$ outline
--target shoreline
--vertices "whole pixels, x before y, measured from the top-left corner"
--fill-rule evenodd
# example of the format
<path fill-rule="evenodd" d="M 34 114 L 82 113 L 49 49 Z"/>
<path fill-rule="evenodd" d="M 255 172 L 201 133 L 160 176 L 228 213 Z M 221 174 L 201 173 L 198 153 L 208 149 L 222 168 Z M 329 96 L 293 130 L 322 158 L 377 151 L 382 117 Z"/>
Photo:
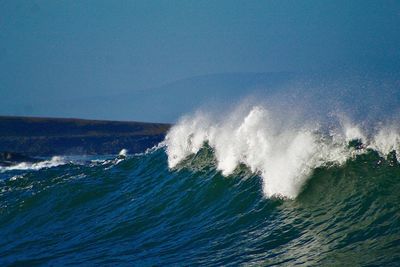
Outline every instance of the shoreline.
<path fill-rule="evenodd" d="M 28 157 L 42 157 L 60 155 L 98 155 L 117 154 L 122 149 L 126 149 L 131 153 L 140 153 L 162 141 L 171 126 L 170 124 L 160 123 L 135 122 L 76 119 L 66 118 L 55 118 L 0 116 L 0 152 L 9 152 L 21 154 Z"/>

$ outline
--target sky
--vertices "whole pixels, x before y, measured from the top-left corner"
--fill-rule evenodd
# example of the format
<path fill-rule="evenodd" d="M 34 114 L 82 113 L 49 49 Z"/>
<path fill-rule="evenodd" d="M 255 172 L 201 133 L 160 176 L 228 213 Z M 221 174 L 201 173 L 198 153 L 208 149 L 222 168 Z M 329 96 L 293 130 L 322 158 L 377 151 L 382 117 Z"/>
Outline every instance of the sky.
<path fill-rule="evenodd" d="M 174 118 L 159 116 L 148 117 L 141 115 L 152 111 L 138 103 L 123 110 L 124 116 L 108 112 L 90 104 L 92 98 L 141 94 L 154 94 L 155 89 L 182 79 L 220 73 L 319 72 L 375 71 L 386 72 L 400 69 L 400 1 L 283 1 L 162 1 L 158 0 L 150 1 L 26 1 L 4 0 L 0 2 L 0 115 L 67 116 L 94 118 L 146 120 L 169 120 Z M 83 102 L 79 107 L 61 106 L 68 102 Z M 117 109 L 121 107 L 111 103 L 108 108 Z M 189 86 L 187 90 L 200 90 Z M 173 114 L 179 114 L 178 106 Z M 98 110 L 96 114 L 87 109 Z M 95 101 L 95 105 L 102 105 Z"/>

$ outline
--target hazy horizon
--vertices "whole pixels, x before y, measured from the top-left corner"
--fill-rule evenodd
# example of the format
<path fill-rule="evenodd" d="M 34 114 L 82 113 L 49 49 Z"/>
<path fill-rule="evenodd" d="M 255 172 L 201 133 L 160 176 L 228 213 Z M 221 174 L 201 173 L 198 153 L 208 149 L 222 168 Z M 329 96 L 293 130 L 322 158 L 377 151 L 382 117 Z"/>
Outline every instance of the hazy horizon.
<path fill-rule="evenodd" d="M 398 48 L 400 41 L 400 3 L 395 1 L 376 2 L 372 1 L 309 1 L 305 2 L 283 1 L 255 1 L 251 2 L 233 1 L 174 2 L 160 1 L 91 1 L 71 2 L 36 1 L 28 2 L 4 1 L 0 4 L 0 39 L 0 115 L 16 115 L 172 122 L 183 114 L 217 98 L 234 100 L 253 93 L 254 83 L 250 78 L 255 75 L 282 72 L 316 74 L 323 73 L 327 80 L 332 80 L 330 73 L 348 76 L 355 72 L 358 76 L 366 76 L 366 85 L 372 73 L 400 73 L 400 52 Z M 216 78 L 215 85 L 211 82 L 202 88 L 202 77 L 212 77 L 227 73 L 248 76 L 237 86 L 235 77 Z M 187 88 L 173 89 L 170 84 L 186 82 Z M 373 82 L 386 79 L 378 76 Z"/>

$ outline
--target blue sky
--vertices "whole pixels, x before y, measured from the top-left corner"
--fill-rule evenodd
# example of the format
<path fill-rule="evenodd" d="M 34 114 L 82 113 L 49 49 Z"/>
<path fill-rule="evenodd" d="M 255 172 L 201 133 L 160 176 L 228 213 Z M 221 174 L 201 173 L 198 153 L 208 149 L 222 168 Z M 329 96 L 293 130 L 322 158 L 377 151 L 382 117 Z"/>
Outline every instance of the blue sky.
<path fill-rule="evenodd" d="M 59 102 L 102 96 L 117 95 L 150 91 L 174 81 L 190 77 L 218 73 L 306 72 L 391 71 L 400 69 L 400 1 L 394 1 L 16 1 L 0 1 L 0 115 L 26 115 L 86 117 L 143 120 L 137 110 L 144 111 L 146 107 L 137 106 L 124 110 L 125 116 L 108 116 L 106 110 L 94 114 L 85 112 L 83 107 L 72 110 L 55 108 Z M 165 120 L 162 116 L 153 119 Z M 87 108 L 92 108 L 88 100 Z"/>

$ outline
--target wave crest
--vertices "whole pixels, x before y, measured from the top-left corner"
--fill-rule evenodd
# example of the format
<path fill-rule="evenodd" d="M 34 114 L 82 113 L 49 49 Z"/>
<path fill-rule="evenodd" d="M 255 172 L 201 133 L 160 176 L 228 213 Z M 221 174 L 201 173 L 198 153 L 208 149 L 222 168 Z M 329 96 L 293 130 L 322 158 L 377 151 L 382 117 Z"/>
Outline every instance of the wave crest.
<path fill-rule="evenodd" d="M 262 106 L 254 106 L 247 110 L 237 110 L 226 116 L 218 119 L 216 115 L 198 112 L 193 116 L 183 117 L 168 133 L 165 140 L 169 168 L 173 168 L 191 154 L 196 154 L 206 142 L 214 151 L 218 169 L 226 176 L 231 174 L 240 164 L 244 164 L 253 172 L 258 174 L 262 177 L 264 194 L 268 197 L 279 196 L 294 198 L 298 195 L 304 183 L 315 168 L 329 164 L 342 164 L 351 157 L 364 152 L 369 149 L 373 149 L 386 156 L 392 151 L 399 151 L 400 138 L 399 131 L 392 127 L 381 128 L 377 133 L 369 138 L 359 127 L 348 120 L 342 120 L 337 127 L 327 133 L 316 123 L 294 123 L 289 119 L 282 121 Z M 348 145 L 351 140 L 359 140 L 363 145 L 357 148 Z"/>
<path fill-rule="evenodd" d="M 58 156 L 53 156 L 50 160 L 46 160 L 42 161 L 36 163 L 22 162 L 13 166 L 5 167 L 0 167 L 0 172 L 10 171 L 15 170 L 39 170 L 45 168 L 49 168 L 67 164 L 67 162 L 62 157 Z"/>

